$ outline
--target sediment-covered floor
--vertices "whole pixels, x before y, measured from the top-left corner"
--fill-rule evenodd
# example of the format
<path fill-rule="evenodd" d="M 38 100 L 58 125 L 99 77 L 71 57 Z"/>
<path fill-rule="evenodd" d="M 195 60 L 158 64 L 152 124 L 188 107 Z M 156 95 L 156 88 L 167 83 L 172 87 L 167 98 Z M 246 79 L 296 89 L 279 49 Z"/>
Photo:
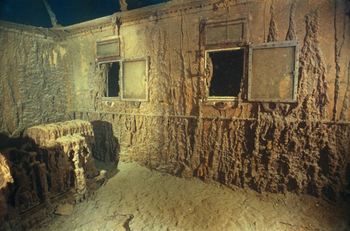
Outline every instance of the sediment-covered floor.
<path fill-rule="evenodd" d="M 350 230 L 348 203 L 341 202 L 334 204 L 309 196 L 289 194 L 284 195 L 278 194 L 261 194 L 251 191 L 238 188 L 234 190 L 212 183 L 206 183 L 196 179 L 185 179 L 176 177 L 150 170 L 135 163 L 120 163 L 118 173 L 108 180 L 106 184 L 97 190 L 93 196 L 84 202 L 76 205 L 72 214 L 68 216 L 57 216 L 33 230 L 105 230 L 150 230 L 154 231 L 169 230 L 192 230 L 196 231 L 213 230 L 328 230 Z"/>

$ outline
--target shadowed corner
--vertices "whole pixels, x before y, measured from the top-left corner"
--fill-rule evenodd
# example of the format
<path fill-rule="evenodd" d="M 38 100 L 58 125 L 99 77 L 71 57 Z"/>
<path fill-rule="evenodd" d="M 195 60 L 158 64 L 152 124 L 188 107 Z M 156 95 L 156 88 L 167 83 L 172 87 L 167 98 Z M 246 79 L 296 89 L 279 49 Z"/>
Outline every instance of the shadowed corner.
<path fill-rule="evenodd" d="M 22 230 L 33 226 L 33 222 L 41 223 L 53 213 L 62 214 L 72 213 L 73 205 L 86 199 L 94 196 L 94 191 L 106 183 L 108 179 L 117 173 L 117 167 L 119 160 L 119 145 L 113 134 L 111 125 L 107 123 L 98 121 L 94 123 L 97 136 L 96 141 L 91 124 L 86 121 L 77 120 L 60 123 L 36 126 L 27 128 L 20 137 L 12 138 L 0 132 L 0 217 L 1 223 L 0 230 Z M 92 154 L 93 150 L 98 154 L 94 155 L 101 161 L 96 165 L 100 168 L 98 172 Z"/>
<path fill-rule="evenodd" d="M 118 173 L 118 166 L 119 160 L 120 146 L 117 138 L 114 136 L 112 124 L 108 122 L 99 120 L 96 120 L 91 122 L 93 128 L 94 134 L 95 143 L 94 143 L 92 148 L 96 166 L 100 171 L 104 170 L 108 172 L 107 173 L 108 179 Z"/>
<path fill-rule="evenodd" d="M 8 158 L 7 160 L 7 155 L 0 152 L 0 222 L 1 224 L 5 224 L 5 220 L 8 219 L 7 215 L 8 211 L 7 200 L 8 189 L 8 185 L 13 183 L 14 181 L 12 176 L 11 173 Z M 0 149 L 5 146 L 8 141 L 8 137 L 4 134 L 0 133 Z M 4 229 L 6 227 L 2 227 L 2 225 L 0 225 L 0 229 Z"/>

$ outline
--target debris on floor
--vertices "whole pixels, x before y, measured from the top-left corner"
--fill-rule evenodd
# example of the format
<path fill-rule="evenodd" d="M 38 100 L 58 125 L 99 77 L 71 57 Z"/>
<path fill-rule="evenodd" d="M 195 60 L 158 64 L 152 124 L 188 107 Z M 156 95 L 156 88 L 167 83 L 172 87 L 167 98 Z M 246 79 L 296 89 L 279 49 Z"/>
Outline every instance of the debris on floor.
<path fill-rule="evenodd" d="M 111 231 L 120 230 L 124 231 L 133 230 L 157 231 L 168 230 L 214 231 L 237 230 L 266 230 L 270 231 L 291 230 L 350 230 L 349 202 L 330 203 L 324 200 L 310 196 L 288 193 L 284 194 L 260 193 L 249 190 L 238 188 L 234 190 L 210 181 L 206 182 L 193 178 L 188 179 L 176 177 L 146 168 L 134 163 L 120 162 L 119 167 L 119 172 L 108 180 L 105 185 L 97 190 L 92 198 L 76 205 L 70 216 L 56 216 L 51 220 L 44 223 L 39 227 L 33 228 L 32 231 L 51 231 L 64 230 L 71 231 L 96 230 Z"/>

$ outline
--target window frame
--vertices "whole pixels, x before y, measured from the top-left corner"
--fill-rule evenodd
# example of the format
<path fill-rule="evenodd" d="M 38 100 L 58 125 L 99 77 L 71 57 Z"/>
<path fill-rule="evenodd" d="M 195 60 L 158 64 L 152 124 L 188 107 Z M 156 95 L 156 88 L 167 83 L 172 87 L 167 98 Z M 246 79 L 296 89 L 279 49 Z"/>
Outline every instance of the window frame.
<path fill-rule="evenodd" d="M 273 42 L 257 44 L 253 44 L 249 46 L 248 63 L 248 91 L 247 100 L 250 102 L 261 102 L 284 103 L 293 103 L 297 102 L 298 81 L 299 61 L 299 49 L 298 42 L 293 40 L 294 41 Z M 264 49 L 281 48 L 285 48 L 288 47 L 294 47 L 295 50 L 294 55 L 294 63 L 292 91 L 292 97 L 290 100 L 276 99 L 270 98 L 272 99 L 266 99 L 252 98 L 251 95 L 252 90 L 253 66 L 253 55 L 254 49 Z"/>
<path fill-rule="evenodd" d="M 96 61 L 99 63 L 104 62 L 110 62 L 110 60 L 114 60 L 120 58 L 121 56 L 121 38 L 122 37 L 113 35 L 114 36 L 110 36 L 102 38 L 98 40 L 96 40 L 95 47 L 95 53 Z M 106 56 L 99 56 L 98 53 L 98 46 L 101 45 L 113 43 L 113 41 L 117 41 L 118 45 L 118 53 L 114 54 L 116 55 Z"/>
<path fill-rule="evenodd" d="M 98 62 L 98 66 L 102 65 L 103 64 L 110 63 L 119 62 L 119 80 L 118 78 L 119 89 L 118 96 L 116 97 L 103 96 L 102 99 L 104 101 L 110 101 L 121 100 L 121 93 L 120 95 L 121 87 L 120 83 L 121 81 L 121 76 L 122 60 L 118 59 L 116 60 L 111 60 Z M 106 88 L 107 96 L 108 94 L 108 79 L 108 74 L 107 72 L 106 80 L 105 84 Z"/>
<path fill-rule="evenodd" d="M 104 101 L 122 101 L 129 102 L 127 101 L 140 102 L 145 102 L 149 101 L 149 90 L 148 86 L 149 78 L 149 58 L 150 57 L 147 56 L 143 57 L 134 58 L 122 59 L 116 59 L 106 60 L 99 62 L 98 63 L 99 67 L 102 64 L 110 63 L 119 62 L 119 79 L 118 81 L 119 85 L 119 89 L 118 96 L 116 97 L 110 97 L 106 96 L 102 97 L 103 102 Z M 144 99 L 130 98 L 124 98 L 124 85 L 123 81 L 124 75 L 124 63 L 127 62 L 132 62 L 135 61 L 145 61 L 145 86 L 146 96 Z M 107 83 L 108 85 L 107 78 L 105 84 L 107 86 L 106 91 L 108 91 L 108 88 Z M 108 76 L 105 77 L 108 78 Z"/>
<path fill-rule="evenodd" d="M 237 19 L 223 20 L 209 20 L 204 23 L 203 40 L 202 45 L 206 47 L 206 49 L 214 49 L 220 47 L 230 48 L 230 47 L 245 43 L 246 42 L 248 37 L 247 31 L 247 20 L 244 18 L 235 18 Z M 209 32 L 210 34 L 210 29 L 216 29 L 222 27 L 226 27 L 225 29 L 227 30 L 229 26 L 240 26 L 241 28 L 241 33 L 238 39 L 239 40 L 226 40 L 228 37 L 223 41 L 221 41 L 210 43 L 207 41 Z"/>
<path fill-rule="evenodd" d="M 143 102 L 145 102 L 149 100 L 149 90 L 148 86 L 149 78 L 149 57 L 147 56 L 143 57 L 133 58 L 123 59 L 121 62 L 121 69 L 120 67 L 121 72 L 120 85 L 121 100 L 124 101 Z M 145 61 L 145 92 L 146 96 L 144 99 L 130 98 L 124 98 L 124 85 L 123 81 L 124 75 L 124 62 L 134 62 L 136 61 Z"/>
<path fill-rule="evenodd" d="M 209 49 L 205 50 L 205 57 L 204 55 L 205 60 L 204 65 L 206 70 L 207 66 L 207 61 L 209 57 L 209 53 L 212 52 L 228 51 L 243 50 L 243 72 L 241 77 L 240 88 L 245 78 L 246 68 L 246 47 L 242 46 L 234 46 L 236 47 L 225 48 Z M 239 96 L 241 93 L 241 88 L 237 96 L 210 96 L 210 88 L 206 89 L 205 101 L 207 102 L 226 101 L 237 101 L 239 100 Z"/>

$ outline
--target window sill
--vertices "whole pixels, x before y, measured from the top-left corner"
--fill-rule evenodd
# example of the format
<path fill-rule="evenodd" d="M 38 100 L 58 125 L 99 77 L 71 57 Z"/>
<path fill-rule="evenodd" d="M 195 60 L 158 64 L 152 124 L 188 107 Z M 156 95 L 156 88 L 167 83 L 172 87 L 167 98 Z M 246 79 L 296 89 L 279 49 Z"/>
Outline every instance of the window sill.
<path fill-rule="evenodd" d="M 102 101 L 121 101 L 121 98 L 119 97 L 102 97 Z"/>
<path fill-rule="evenodd" d="M 214 102 L 215 104 L 215 102 L 226 101 L 238 101 L 238 97 L 231 96 L 227 97 L 223 96 L 211 96 L 207 98 L 206 97 L 205 102 L 210 102 L 210 103 Z"/>
<path fill-rule="evenodd" d="M 211 106 L 219 110 L 225 110 L 236 107 L 237 106 L 239 101 L 238 97 L 209 97 L 203 101 L 203 104 L 206 106 Z"/>

